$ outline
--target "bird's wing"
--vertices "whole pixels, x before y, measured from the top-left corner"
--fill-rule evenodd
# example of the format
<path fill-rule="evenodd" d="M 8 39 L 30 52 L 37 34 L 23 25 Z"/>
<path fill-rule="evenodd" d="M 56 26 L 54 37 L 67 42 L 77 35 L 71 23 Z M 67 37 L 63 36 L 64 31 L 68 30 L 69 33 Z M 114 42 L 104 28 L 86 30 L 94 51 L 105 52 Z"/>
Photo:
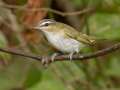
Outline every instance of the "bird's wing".
<path fill-rule="evenodd" d="M 72 38 L 80 42 L 90 45 L 94 45 L 95 43 L 95 39 L 92 37 L 85 34 L 83 34 L 79 32 L 73 28 L 67 25 L 67 28 L 64 28 L 64 31 L 67 36 Z M 66 25 L 66 24 L 65 23 L 65 25 Z"/>

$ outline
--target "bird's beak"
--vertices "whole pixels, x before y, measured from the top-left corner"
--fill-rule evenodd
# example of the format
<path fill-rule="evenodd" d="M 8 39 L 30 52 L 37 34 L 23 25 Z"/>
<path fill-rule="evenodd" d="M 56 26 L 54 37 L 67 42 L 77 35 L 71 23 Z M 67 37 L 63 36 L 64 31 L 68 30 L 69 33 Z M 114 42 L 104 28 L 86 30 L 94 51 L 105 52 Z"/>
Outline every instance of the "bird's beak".
<path fill-rule="evenodd" d="M 39 33 L 39 31 L 42 32 L 42 29 L 39 27 L 36 26 L 31 29 L 38 31 Z"/>
<path fill-rule="evenodd" d="M 36 26 L 31 29 L 40 30 L 42 30 L 38 27 Z"/>
<path fill-rule="evenodd" d="M 31 28 L 34 29 L 38 30 L 38 27 L 36 26 Z"/>

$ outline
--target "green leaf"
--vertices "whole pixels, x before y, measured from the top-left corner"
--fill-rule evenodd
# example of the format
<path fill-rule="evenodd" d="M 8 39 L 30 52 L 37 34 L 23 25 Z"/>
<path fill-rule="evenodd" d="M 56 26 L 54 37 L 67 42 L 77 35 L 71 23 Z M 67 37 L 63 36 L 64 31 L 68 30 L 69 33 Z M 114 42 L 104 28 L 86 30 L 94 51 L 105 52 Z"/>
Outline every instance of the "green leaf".
<path fill-rule="evenodd" d="M 96 36 L 101 37 L 107 39 L 114 40 L 118 39 L 116 40 L 120 40 L 120 14 L 115 14 L 101 13 L 98 13 L 94 14 L 94 15 L 90 17 L 89 22 L 89 26 L 91 31 L 91 35 L 92 34 Z"/>
<path fill-rule="evenodd" d="M 66 89 L 65 89 L 64 85 L 58 80 L 45 80 L 43 81 L 35 86 L 36 87 L 32 87 L 26 90 L 68 90 Z"/>
<path fill-rule="evenodd" d="M 40 69 L 36 68 L 38 67 L 33 66 L 29 68 L 31 69 L 28 71 L 28 75 L 27 75 L 25 83 L 24 81 L 24 86 L 27 88 L 31 87 L 39 82 L 40 82 L 41 78 L 41 73 Z"/>
<path fill-rule="evenodd" d="M 6 48 L 8 44 L 6 39 L 2 32 L 0 32 L 0 48 Z M 8 53 L 0 52 L 0 59 L 3 60 L 9 60 L 11 57 Z"/>

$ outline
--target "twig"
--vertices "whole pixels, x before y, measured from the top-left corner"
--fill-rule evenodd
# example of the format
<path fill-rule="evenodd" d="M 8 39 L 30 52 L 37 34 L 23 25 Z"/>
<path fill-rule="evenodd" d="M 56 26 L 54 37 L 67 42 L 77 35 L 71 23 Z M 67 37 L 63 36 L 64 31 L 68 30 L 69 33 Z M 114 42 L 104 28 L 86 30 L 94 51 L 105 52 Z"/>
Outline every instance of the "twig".
<path fill-rule="evenodd" d="M 0 51 L 3 52 L 8 53 L 14 55 L 22 56 L 25 57 L 35 59 L 40 61 L 42 58 L 41 56 L 36 56 L 28 54 L 27 54 L 13 50 L 4 48 L 0 48 Z"/>
<path fill-rule="evenodd" d="M 103 56 L 113 52 L 114 51 L 119 50 L 120 48 L 120 43 L 118 43 L 114 45 L 107 48 L 105 48 L 101 50 L 99 50 L 95 52 L 81 55 L 73 55 L 73 58 L 71 59 L 76 60 L 84 60 L 93 58 Z M 69 60 L 69 56 L 67 55 L 61 55 L 63 56 L 59 56 L 55 58 L 55 62 L 56 61 L 64 60 L 62 61 L 66 60 Z"/>
<path fill-rule="evenodd" d="M 108 54 L 112 52 L 120 49 L 120 43 L 118 43 L 114 45 L 104 49 L 96 51 L 96 52 L 86 54 L 80 55 L 73 55 L 72 61 L 73 59 L 73 61 L 80 60 L 84 60 L 93 58 L 103 56 Z M 8 49 L 6 49 L 0 48 L 0 51 L 3 52 L 15 55 L 17 55 L 30 58 L 40 61 L 42 61 L 42 56 L 37 56 L 23 53 L 15 51 Z M 60 55 L 62 56 L 57 56 L 55 57 L 55 61 L 69 61 L 69 55 Z M 49 62 L 51 59 L 51 58 L 49 55 L 47 59 L 48 59 Z"/>
<path fill-rule="evenodd" d="M 73 3 L 68 0 L 54 0 L 56 3 L 56 7 L 60 8 L 62 11 L 63 12 L 72 12 L 76 11 L 75 5 L 73 5 Z M 78 31 L 81 30 L 81 24 L 82 26 L 80 17 L 77 13 L 76 15 L 69 15 L 65 18 L 69 24 L 76 28 Z M 62 8 L 61 6 L 62 4 Z M 85 9 L 84 8 L 84 10 L 85 10 Z M 82 11 L 82 10 L 81 9 L 81 11 Z"/>
<path fill-rule="evenodd" d="M 87 8 L 79 11 L 69 12 L 63 12 L 49 8 L 38 8 L 30 9 L 24 6 L 16 5 L 2 4 L 0 4 L 0 7 L 4 7 L 14 9 L 23 10 L 36 11 L 40 11 L 40 10 L 52 12 L 59 15 L 64 16 L 77 15 L 79 15 L 90 11 L 94 9 L 92 8 Z"/>

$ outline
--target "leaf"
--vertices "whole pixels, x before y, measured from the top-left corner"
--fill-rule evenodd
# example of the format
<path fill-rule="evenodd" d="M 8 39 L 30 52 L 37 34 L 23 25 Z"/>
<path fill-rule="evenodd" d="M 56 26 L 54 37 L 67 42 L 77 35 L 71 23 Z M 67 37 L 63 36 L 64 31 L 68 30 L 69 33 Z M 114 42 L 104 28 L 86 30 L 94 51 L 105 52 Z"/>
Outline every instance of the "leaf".
<path fill-rule="evenodd" d="M 2 32 L 0 32 L 0 48 L 6 48 L 8 44 L 7 41 Z M 9 60 L 11 57 L 9 54 L 2 52 L 0 52 L 0 59 L 3 60 Z"/>
<path fill-rule="evenodd" d="M 29 68 L 31 69 L 28 71 L 28 75 L 27 75 L 25 83 L 24 81 L 24 86 L 28 88 L 31 87 L 39 82 L 40 82 L 41 78 L 41 72 L 37 67 L 33 66 Z"/>
<path fill-rule="evenodd" d="M 115 40 L 117 40 L 115 39 L 120 40 L 120 14 L 115 14 L 101 13 L 98 13 L 94 14 L 94 15 L 90 17 L 89 21 L 89 25 L 91 32 L 91 34 L 96 35 L 94 36 L 105 38 L 106 39 Z"/>

